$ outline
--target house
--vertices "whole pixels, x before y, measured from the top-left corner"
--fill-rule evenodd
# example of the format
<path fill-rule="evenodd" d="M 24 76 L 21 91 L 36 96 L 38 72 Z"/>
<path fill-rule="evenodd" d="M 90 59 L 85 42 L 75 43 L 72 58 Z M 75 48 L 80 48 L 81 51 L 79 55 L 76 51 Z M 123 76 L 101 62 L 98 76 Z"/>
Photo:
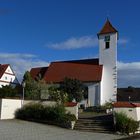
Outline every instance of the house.
<path fill-rule="evenodd" d="M 99 58 L 93 59 L 74 60 L 68 61 L 63 61 L 51 62 L 49 66 L 49 67 L 32 68 L 30 72 L 31 76 L 35 79 L 39 76 L 41 76 L 46 82 L 47 83 L 51 83 L 58 84 L 63 81 L 65 77 L 71 78 L 75 78 L 83 82 L 88 88 L 88 106 L 93 106 L 102 105 L 107 102 L 112 100 L 114 101 L 116 100 L 117 86 L 117 69 L 116 65 L 117 59 L 117 48 L 118 32 L 112 25 L 108 19 L 107 20 L 105 24 L 99 33 L 97 34 L 99 43 Z"/>
<path fill-rule="evenodd" d="M 14 86 L 19 85 L 19 83 L 14 72 L 13 71 L 10 65 L 8 64 L 0 64 L 0 88 L 3 86 L 10 85 L 16 87 Z"/>

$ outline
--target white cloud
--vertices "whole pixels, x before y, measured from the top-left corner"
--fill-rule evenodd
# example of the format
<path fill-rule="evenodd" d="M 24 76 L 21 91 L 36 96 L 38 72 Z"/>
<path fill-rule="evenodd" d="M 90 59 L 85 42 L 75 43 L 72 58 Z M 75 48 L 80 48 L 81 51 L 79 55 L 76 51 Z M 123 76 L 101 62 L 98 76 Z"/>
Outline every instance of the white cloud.
<path fill-rule="evenodd" d="M 118 86 L 121 87 L 127 87 L 129 86 L 140 87 L 140 62 L 132 62 L 130 63 L 118 62 Z"/>
<path fill-rule="evenodd" d="M 79 38 L 73 38 L 75 37 L 66 40 L 66 41 L 58 43 L 52 43 L 46 45 L 49 47 L 55 49 L 67 50 L 74 49 L 85 48 L 90 47 L 94 47 L 98 45 L 98 41 L 97 37 L 89 36 L 83 36 Z"/>
<path fill-rule="evenodd" d="M 10 64 L 13 69 L 19 80 L 20 82 L 22 79 L 23 75 L 25 72 L 25 71 L 29 70 L 33 67 L 48 66 L 49 64 L 48 62 L 38 59 L 36 55 L 29 54 L 11 53 L 0 53 L 0 63 L 3 64 Z"/>
<path fill-rule="evenodd" d="M 124 38 L 120 38 L 118 41 L 118 44 L 121 45 L 127 45 L 125 44 L 129 43 L 129 39 Z"/>
<path fill-rule="evenodd" d="M 25 71 L 29 70 L 33 67 L 48 66 L 49 64 L 48 62 L 38 59 L 38 57 L 36 55 L 30 54 L 11 53 L 10 53 L 0 53 L 0 64 L 4 64 L 7 63 L 11 65 L 17 76 L 20 82 L 22 78 Z M 129 86 L 140 87 L 140 62 L 132 62 L 130 63 L 118 62 L 118 86 L 121 87 L 127 87 Z"/>
<path fill-rule="evenodd" d="M 18 57 L 23 58 L 34 58 L 38 56 L 31 54 L 27 54 L 15 53 L 11 54 L 13 53 L 0 53 L 0 58 L 20 58 Z"/>

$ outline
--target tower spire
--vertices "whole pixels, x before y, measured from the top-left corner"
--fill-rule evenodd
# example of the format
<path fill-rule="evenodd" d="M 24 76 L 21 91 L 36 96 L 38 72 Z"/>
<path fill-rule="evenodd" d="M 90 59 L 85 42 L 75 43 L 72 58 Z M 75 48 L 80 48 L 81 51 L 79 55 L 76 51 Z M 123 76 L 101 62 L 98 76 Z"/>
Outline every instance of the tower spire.
<path fill-rule="evenodd" d="M 117 33 L 118 31 L 113 27 L 108 18 L 108 16 L 106 22 L 103 27 L 98 34 L 98 36 L 104 34 L 113 33 Z"/>

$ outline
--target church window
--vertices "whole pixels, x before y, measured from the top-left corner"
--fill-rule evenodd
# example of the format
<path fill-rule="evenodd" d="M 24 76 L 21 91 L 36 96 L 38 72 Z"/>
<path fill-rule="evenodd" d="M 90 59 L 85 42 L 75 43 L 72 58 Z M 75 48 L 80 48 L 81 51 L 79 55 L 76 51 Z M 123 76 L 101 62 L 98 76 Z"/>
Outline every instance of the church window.
<path fill-rule="evenodd" d="M 105 42 L 105 47 L 107 50 L 110 46 L 110 42 Z"/>
<path fill-rule="evenodd" d="M 105 47 L 107 50 L 110 46 L 110 36 L 105 36 Z"/>

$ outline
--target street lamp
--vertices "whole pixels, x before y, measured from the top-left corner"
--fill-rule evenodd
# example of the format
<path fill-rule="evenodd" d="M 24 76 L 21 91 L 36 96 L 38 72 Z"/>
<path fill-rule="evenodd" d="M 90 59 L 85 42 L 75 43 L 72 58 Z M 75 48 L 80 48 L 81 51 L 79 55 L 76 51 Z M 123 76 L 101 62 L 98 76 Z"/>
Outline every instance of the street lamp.
<path fill-rule="evenodd" d="M 22 107 L 24 103 L 24 99 L 25 89 L 26 84 L 24 80 L 22 83 Z"/>
<path fill-rule="evenodd" d="M 128 99 L 129 97 L 129 103 L 131 98 L 129 95 Z"/>

